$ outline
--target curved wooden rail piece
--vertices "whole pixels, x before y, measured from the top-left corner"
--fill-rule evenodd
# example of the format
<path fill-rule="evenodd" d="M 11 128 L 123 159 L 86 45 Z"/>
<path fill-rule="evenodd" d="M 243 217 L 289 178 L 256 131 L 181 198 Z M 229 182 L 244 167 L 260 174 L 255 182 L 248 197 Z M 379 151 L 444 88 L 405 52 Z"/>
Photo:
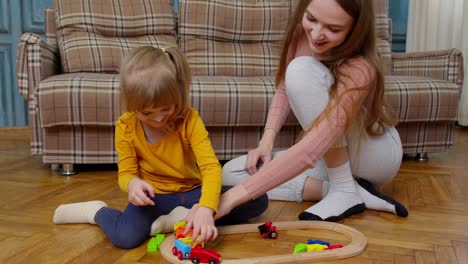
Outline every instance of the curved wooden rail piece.
<path fill-rule="evenodd" d="M 362 233 L 355 229 L 338 223 L 317 221 L 288 221 L 284 222 L 273 222 L 278 230 L 311 229 L 317 229 L 330 230 L 341 234 L 352 240 L 349 244 L 339 249 L 291 254 L 276 255 L 272 256 L 237 259 L 222 259 L 222 264 L 270 264 L 293 263 L 309 263 L 313 261 L 333 260 L 347 258 L 358 255 L 364 251 L 367 245 L 367 239 Z M 220 227 L 218 229 L 220 235 L 244 233 L 258 232 L 258 224 L 246 224 L 242 225 L 235 225 Z M 175 237 L 170 234 L 162 243 L 160 248 L 162 256 L 167 260 L 173 263 L 192 263 L 188 260 L 180 261 L 177 257 L 172 254 L 172 249 Z"/>

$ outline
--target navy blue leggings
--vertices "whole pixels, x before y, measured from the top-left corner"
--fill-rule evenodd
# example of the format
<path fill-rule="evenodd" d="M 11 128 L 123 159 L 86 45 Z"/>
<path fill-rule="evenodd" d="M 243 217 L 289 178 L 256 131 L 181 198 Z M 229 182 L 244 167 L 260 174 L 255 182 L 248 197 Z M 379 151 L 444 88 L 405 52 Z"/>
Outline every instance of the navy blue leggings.
<path fill-rule="evenodd" d="M 102 228 L 104 232 L 116 247 L 128 249 L 137 247 L 141 244 L 148 238 L 153 221 L 162 215 L 169 214 L 176 206 L 183 206 L 189 209 L 195 204 L 199 202 L 201 191 L 201 187 L 183 193 L 167 194 L 156 194 L 152 200 L 155 202 L 155 206 L 136 206 L 130 203 L 128 204 L 126 209 L 122 212 L 116 209 L 105 207 L 101 208 L 96 214 L 95 218 L 95 222 Z M 218 226 L 223 225 L 238 224 L 263 213 L 268 208 L 268 196 L 265 194 L 258 198 L 247 202 L 237 207 L 227 215 L 219 219 L 214 223 Z M 222 192 L 225 192 L 233 186 L 222 186 Z"/>

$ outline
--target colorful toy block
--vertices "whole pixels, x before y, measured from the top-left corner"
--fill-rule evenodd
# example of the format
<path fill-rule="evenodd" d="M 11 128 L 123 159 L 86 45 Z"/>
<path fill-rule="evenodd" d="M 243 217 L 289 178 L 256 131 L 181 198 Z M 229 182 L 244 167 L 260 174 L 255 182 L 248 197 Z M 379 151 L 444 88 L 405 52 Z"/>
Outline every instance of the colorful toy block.
<path fill-rule="evenodd" d="M 162 242 L 165 239 L 165 235 L 163 234 L 157 234 L 155 237 L 151 238 L 149 242 L 148 241 L 147 250 L 149 252 L 157 252 L 158 248 L 159 249 Z"/>

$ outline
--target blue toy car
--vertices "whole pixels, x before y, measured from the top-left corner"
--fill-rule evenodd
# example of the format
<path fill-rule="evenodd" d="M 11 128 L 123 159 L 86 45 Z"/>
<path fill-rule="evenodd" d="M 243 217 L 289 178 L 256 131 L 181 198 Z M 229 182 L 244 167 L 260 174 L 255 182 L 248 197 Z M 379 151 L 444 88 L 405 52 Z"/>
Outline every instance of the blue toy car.
<path fill-rule="evenodd" d="M 188 245 L 182 241 L 178 239 L 177 238 L 174 242 L 174 245 L 172 251 L 173 255 L 178 257 L 179 261 L 180 260 L 188 259 L 190 256 L 190 252 L 192 248 L 192 247 Z"/>

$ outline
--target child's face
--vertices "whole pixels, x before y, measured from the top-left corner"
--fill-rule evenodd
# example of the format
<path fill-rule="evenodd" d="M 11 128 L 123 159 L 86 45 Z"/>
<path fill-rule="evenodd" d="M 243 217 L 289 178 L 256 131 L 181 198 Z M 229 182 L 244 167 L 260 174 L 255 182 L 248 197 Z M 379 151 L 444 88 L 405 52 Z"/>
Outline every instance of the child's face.
<path fill-rule="evenodd" d="M 175 109 L 175 105 L 172 105 L 168 106 L 155 108 L 151 107 L 146 108 L 142 111 L 136 111 L 136 114 L 138 119 L 151 127 L 156 128 L 161 128 L 165 126 L 170 116 L 174 113 Z"/>
<path fill-rule="evenodd" d="M 314 54 L 319 57 L 331 49 L 343 43 L 351 30 L 353 25 L 353 18 L 334 0 L 312 0 L 305 12 L 302 20 L 302 24 L 309 42 L 309 46 Z"/>

